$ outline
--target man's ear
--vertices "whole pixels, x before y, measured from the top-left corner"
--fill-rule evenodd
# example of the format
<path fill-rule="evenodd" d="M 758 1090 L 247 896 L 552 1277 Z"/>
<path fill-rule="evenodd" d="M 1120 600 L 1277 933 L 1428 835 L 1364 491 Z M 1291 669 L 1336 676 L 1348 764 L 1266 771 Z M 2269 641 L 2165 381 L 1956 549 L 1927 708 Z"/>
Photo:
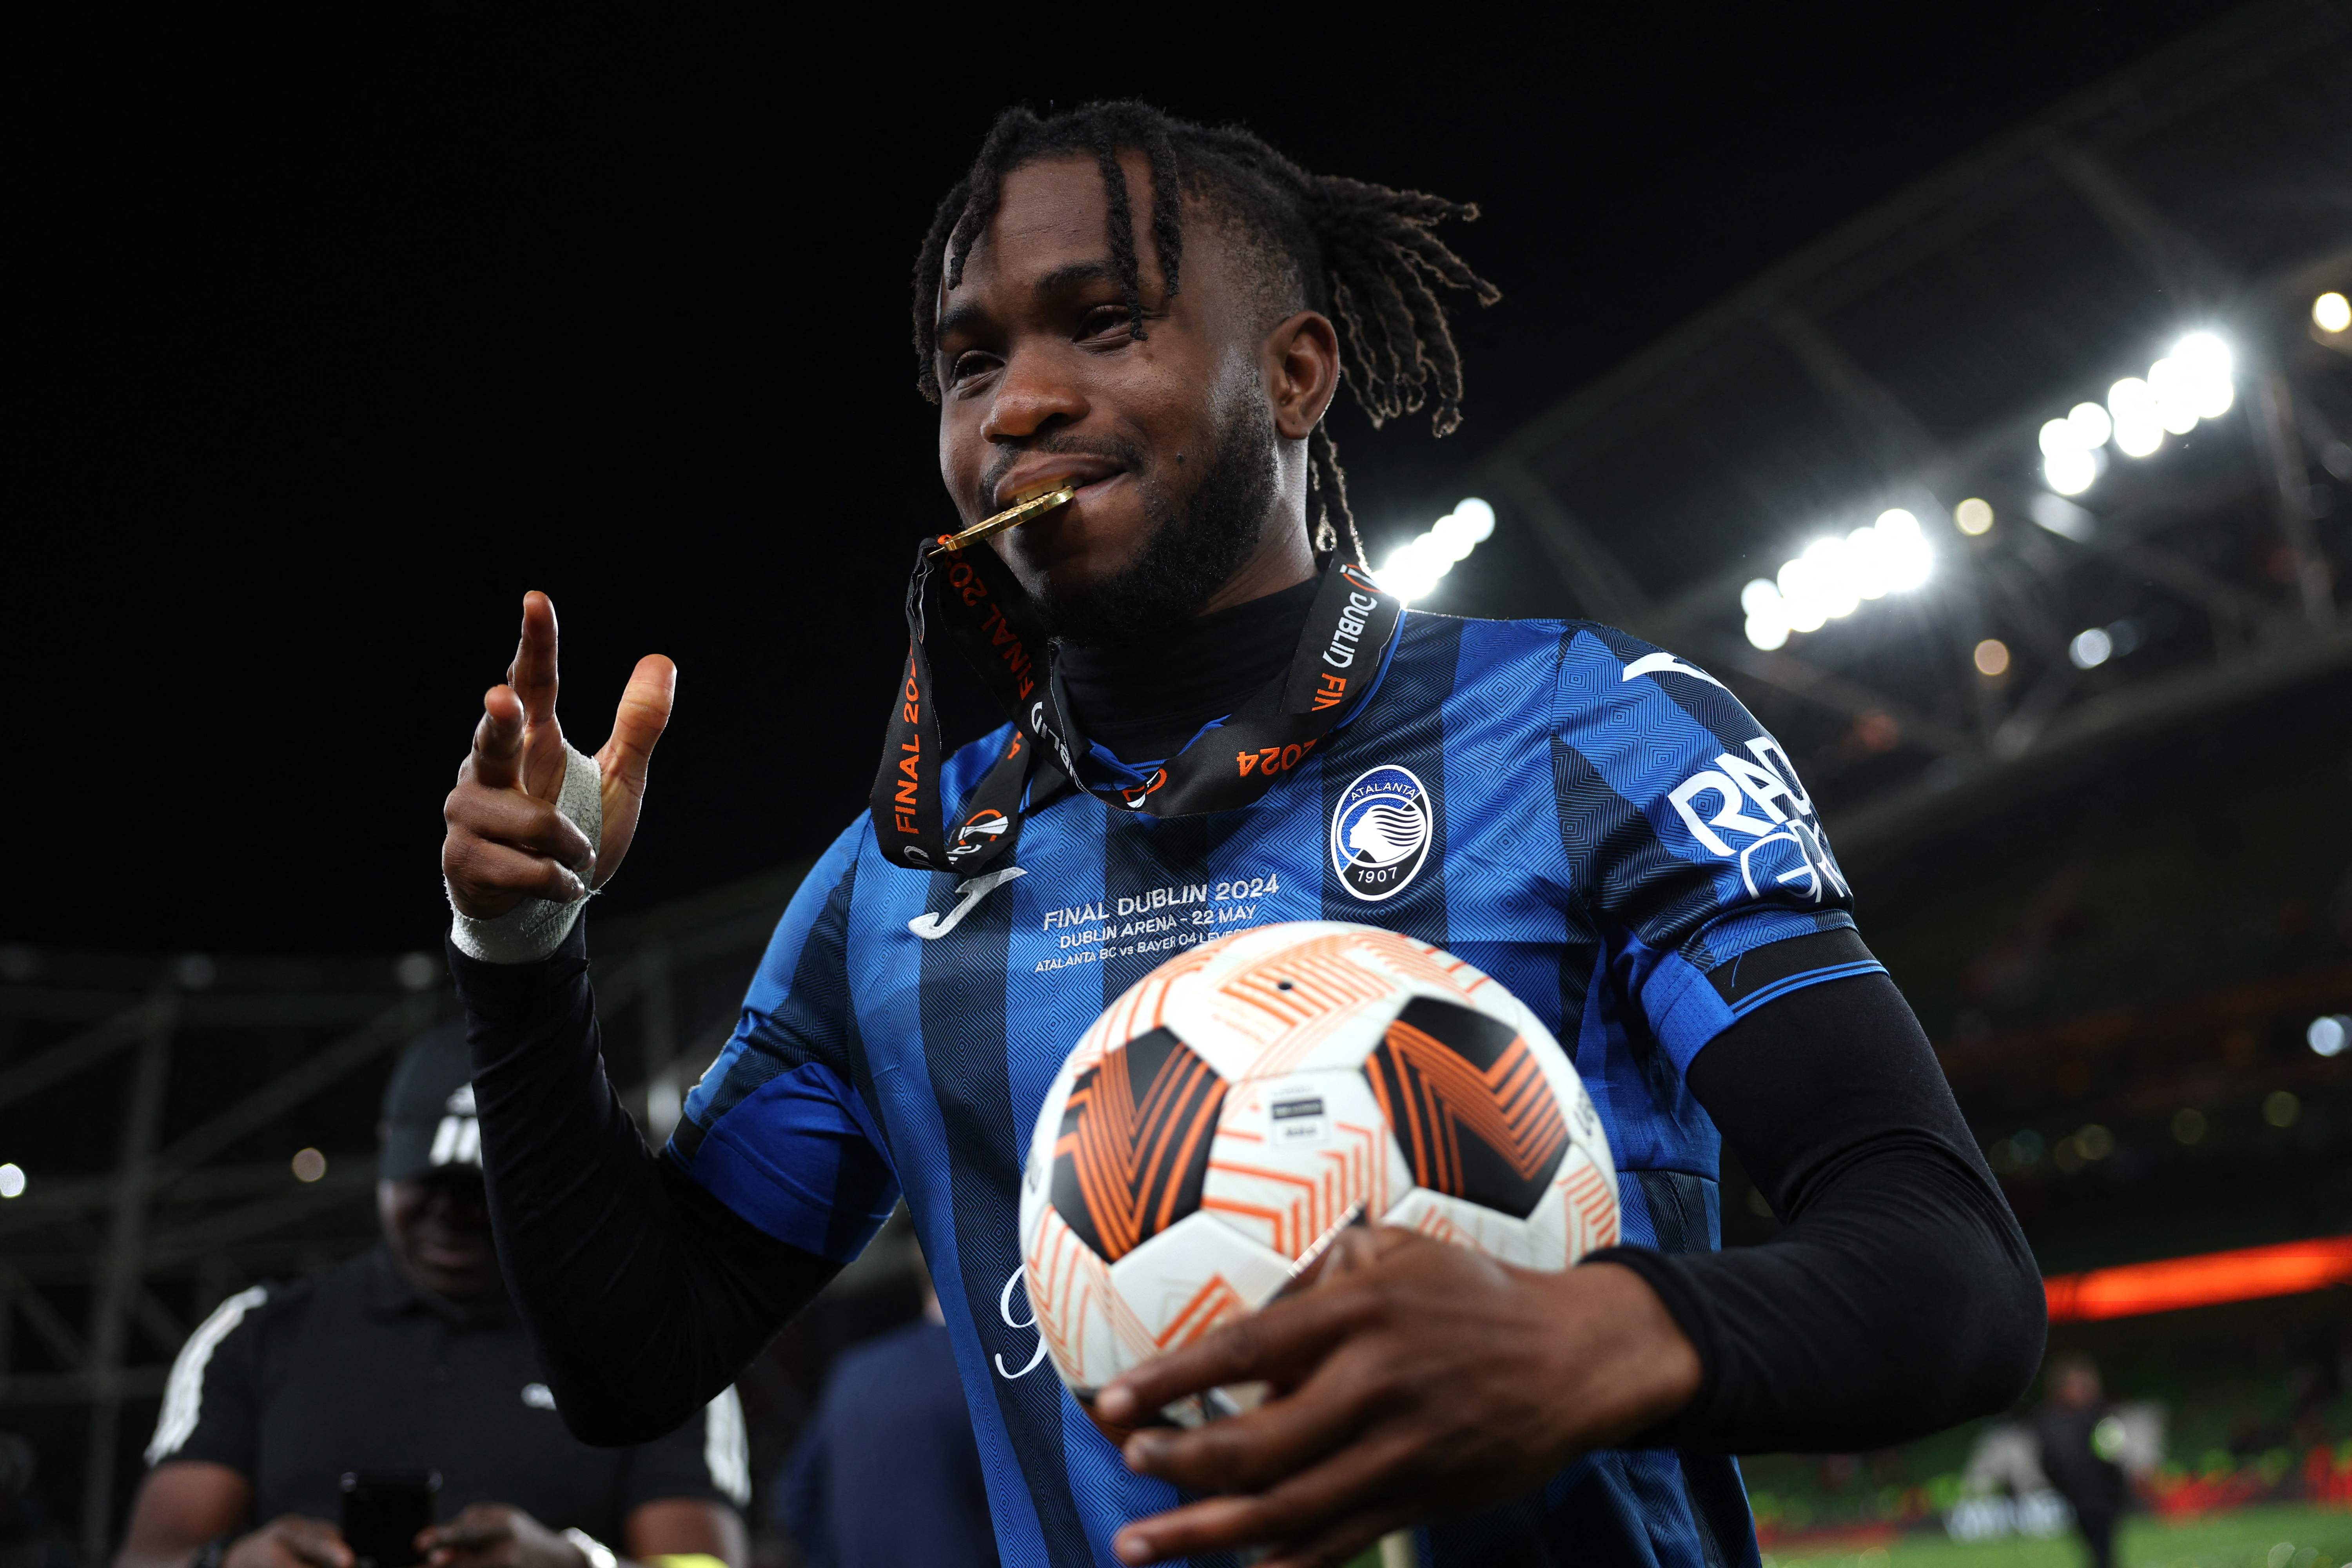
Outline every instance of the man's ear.
<path fill-rule="evenodd" d="M 1268 393 L 1278 433 L 1286 439 L 1304 440 L 1320 421 L 1337 392 L 1341 371 L 1335 329 L 1329 320 L 1318 311 L 1299 311 L 1281 322 L 1267 338 Z"/>

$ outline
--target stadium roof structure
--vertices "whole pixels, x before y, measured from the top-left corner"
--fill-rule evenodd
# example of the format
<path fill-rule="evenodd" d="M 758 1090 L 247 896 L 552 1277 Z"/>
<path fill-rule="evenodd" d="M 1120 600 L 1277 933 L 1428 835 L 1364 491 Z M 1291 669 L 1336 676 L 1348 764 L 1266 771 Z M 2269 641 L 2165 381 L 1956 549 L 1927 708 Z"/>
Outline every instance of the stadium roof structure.
<path fill-rule="evenodd" d="M 1791 747 L 1846 853 L 1900 844 L 1965 802 L 1997 803 L 2053 763 L 2352 663 L 2352 620 L 2338 615 L 2352 515 L 2352 337 L 2316 300 L 2352 283 L 2352 11 L 2338 3 L 2252 6 L 2077 96 L 1791 258 L 1507 438 L 1470 476 L 1512 531 L 1529 536 L 1582 614 L 1681 652 L 1719 673 Z M 1916 517 L 1933 563 L 1924 584 L 1861 604 L 1809 633 L 1743 635 L 1743 589 L 1823 537 L 1843 537 L 1896 508 Z M 2080 440 L 2072 474 L 2046 467 L 2042 430 L 2200 331 L 2230 351 L 2228 405 L 2140 458 Z M 1972 536 L 1954 518 L 1969 499 L 1990 504 L 1992 526 Z M 2104 436 L 2100 407 L 2058 430 Z"/>

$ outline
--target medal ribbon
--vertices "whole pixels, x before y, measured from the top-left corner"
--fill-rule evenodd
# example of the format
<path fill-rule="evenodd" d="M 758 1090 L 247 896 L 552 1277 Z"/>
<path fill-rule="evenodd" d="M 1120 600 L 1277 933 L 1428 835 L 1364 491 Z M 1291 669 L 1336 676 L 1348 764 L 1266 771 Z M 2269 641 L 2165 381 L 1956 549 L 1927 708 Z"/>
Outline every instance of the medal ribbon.
<path fill-rule="evenodd" d="M 1126 811 L 1162 817 L 1192 816 L 1251 805 L 1307 758 L 1328 734 L 1358 708 L 1376 680 L 1402 620 L 1402 605 L 1351 563 L 1327 568 L 1287 670 L 1129 787 L 1092 784 L 1080 772 L 1089 748 L 1072 716 L 1041 624 L 1025 593 L 991 550 L 976 547 L 950 554 L 924 541 L 905 598 L 909 647 L 871 798 L 871 819 L 884 858 L 908 869 L 951 870 L 961 879 L 1011 861 L 1024 813 L 1044 807 L 1071 780 Z M 1002 753 L 950 819 L 941 796 L 941 749 L 926 630 L 935 616 L 1015 724 Z"/>

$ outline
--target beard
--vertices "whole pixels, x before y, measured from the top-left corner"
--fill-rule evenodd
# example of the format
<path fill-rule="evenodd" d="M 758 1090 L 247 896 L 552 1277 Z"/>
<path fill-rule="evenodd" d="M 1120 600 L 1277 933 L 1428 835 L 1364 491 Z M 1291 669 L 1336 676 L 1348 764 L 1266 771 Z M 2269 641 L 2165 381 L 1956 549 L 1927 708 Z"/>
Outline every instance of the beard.
<path fill-rule="evenodd" d="M 1272 417 L 1262 393 L 1226 423 L 1192 494 L 1180 505 L 1170 500 L 1157 485 L 1142 487 L 1142 501 L 1150 531 L 1135 558 L 1111 577 L 1078 592 L 1055 593 L 1049 583 L 1037 602 L 1050 635 L 1076 645 L 1096 647 L 1135 641 L 1160 634 L 1188 619 L 1234 574 L 1255 547 L 1276 500 Z"/>

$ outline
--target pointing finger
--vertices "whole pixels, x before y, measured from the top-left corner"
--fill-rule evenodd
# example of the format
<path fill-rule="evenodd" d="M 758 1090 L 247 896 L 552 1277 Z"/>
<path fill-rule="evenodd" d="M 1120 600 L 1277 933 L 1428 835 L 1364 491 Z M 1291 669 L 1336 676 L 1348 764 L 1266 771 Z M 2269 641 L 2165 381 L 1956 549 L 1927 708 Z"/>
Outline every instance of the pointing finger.
<path fill-rule="evenodd" d="M 483 699 L 484 714 L 472 739 L 471 772 L 475 779 L 493 789 L 513 788 L 518 782 L 524 731 L 524 709 L 520 699 L 511 688 L 503 685 L 491 689 Z"/>
<path fill-rule="evenodd" d="M 673 707 L 677 678 L 676 665 L 667 657 L 650 654 L 638 662 L 621 697 L 611 738 L 598 760 L 607 780 L 616 783 L 633 797 L 642 797 L 651 752 L 665 729 Z"/>
<path fill-rule="evenodd" d="M 509 671 L 509 680 L 522 701 L 529 724 L 546 724 L 554 717 L 558 689 L 558 627 L 551 600 L 544 594 L 534 590 L 524 595 L 521 633 L 515 658 Z"/>

